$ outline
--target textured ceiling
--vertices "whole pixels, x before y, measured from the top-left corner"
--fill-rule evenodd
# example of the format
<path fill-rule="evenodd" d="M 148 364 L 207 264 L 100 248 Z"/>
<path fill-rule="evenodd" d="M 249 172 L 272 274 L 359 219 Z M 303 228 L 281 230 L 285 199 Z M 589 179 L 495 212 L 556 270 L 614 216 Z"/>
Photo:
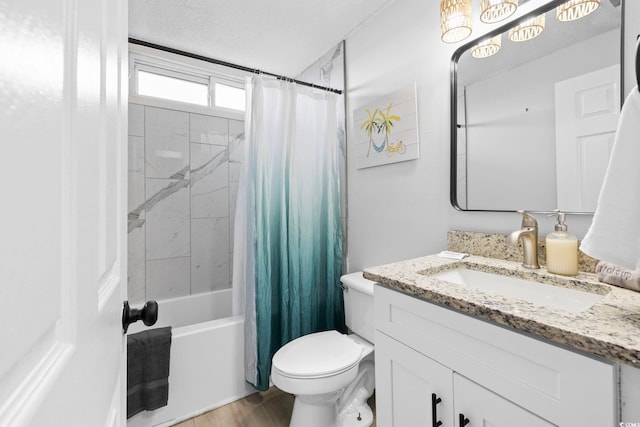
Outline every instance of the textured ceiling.
<path fill-rule="evenodd" d="M 134 38 L 273 73 L 295 76 L 341 41 L 352 31 L 394 0 L 129 0 L 129 35 Z M 380 28 L 380 36 L 384 38 L 384 28 Z M 372 39 L 372 49 L 377 41 Z"/>

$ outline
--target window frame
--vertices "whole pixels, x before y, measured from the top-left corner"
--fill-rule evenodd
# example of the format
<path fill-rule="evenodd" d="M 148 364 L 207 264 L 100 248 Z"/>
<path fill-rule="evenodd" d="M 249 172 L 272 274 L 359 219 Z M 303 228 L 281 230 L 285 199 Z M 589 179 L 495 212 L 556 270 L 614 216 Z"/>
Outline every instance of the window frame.
<path fill-rule="evenodd" d="M 218 76 L 212 76 L 211 81 L 211 105 L 218 109 L 219 109 L 231 112 L 240 112 L 244 113 L 246 110 L 246 101 L 245 104 L 245 110 L 240 110 L 216 105 L 216 93 L 215 88 L 216 84 L 224 85 L 225 86 L 234 88 L 241 89 L 245 92 L 245 101 L 246 99 L 246 83 Z"/>
<path fill-rule="evenodd" d="M 206 76 L 177 71 L 153 65 L 138 62 L 134 64 L 134 72 L 132 79 L 134 94 L 141 97 L 147 97 L 154 98 L 158 100 L 164 100 L 181 103 L 181 104 L 196 105 L 203 107 L 210 107 L 212 104 L 212 93 L 210 83 L 210 77 Z M 152 96 L 154 95 L 141 94 L 138 92 L 139 78 L 139 72 L 143 72 L 147 73 L 203 85 L 207 87 L 207 105 L 193 103 L 175 100 L 167 98 Z"/>
<path fill-rule="evenodd" d="M 215 106 L 215 83 L 246 90 L 246 78 L 250 73 L 215 64 L 130 43 L 129 48 L 129 102 L 139 104 L 233 119 L 244 120 L 246 111 Z M 208 106 L 139 94 L 138 89 L 138 71 L 148 72 L 159 75 L 207 85 L 208 89 Z"/>

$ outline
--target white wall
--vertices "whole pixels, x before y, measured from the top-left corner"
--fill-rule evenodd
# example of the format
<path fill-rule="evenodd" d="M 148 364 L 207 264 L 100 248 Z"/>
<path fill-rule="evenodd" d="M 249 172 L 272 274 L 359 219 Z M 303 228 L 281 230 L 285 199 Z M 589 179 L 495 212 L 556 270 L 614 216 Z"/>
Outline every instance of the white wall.
<path fill-rule="evenodd" d="M 449 152 L 448 143 L 448 107 L 449 79 L 448 64 L 452 51 L 451 47 L 439 41 L 438 5 L 434 2 L 415 0 L 396 0 L 346 40 L 347 120 L 348 236 L 349 241 L 348 270 L 353 271 L 372 265 L 428 254 L 445 247 L 447 229 Z M 420 159 L 365 169 L 355 169 L 354 148 L 349 142 L 356 129 L 353 123 L 353 111 L 378 97 L 405 87 L 413 82 L 417 82 L 419 126 Z"/>
<path fill-rule="evenodd" d="M 520 227 L 520 219 L 515 213 L 457 212 L 449 204 L 449 89 L 450 57 L 459 44 L 449 45 L 440 41 L 439 2 L 419 0 L 396 0 L 352 34 L 346 39 L 347 101 L 347 148 L 349 272 L 370 266 L 433 253 L 445 249 L 447 229 L 507 233 Z M 417 160 L 358 170 L 352 160 L 354 153 L 348 137 L 356 131 L 353 122 L 353 111 L 376 98 L 404 87 L 413 82 L 417 83 L 421 157 Z M 591 222 L 591 216 L 570 217 L 568 223 L 571 230 L 582 238 Z M 551 231 L 554 223 L 552 219 L 538 216 L 541 236 Z M 546 2 L 545 0 L 532 0 L 519 8 L 515 18 Z M 491 28 L 476 21 L 473 37 L 477 37 Z M 627 21 L 638 21 L 640 14 L 630 15 L 634 6 L 627 8 Z"/>

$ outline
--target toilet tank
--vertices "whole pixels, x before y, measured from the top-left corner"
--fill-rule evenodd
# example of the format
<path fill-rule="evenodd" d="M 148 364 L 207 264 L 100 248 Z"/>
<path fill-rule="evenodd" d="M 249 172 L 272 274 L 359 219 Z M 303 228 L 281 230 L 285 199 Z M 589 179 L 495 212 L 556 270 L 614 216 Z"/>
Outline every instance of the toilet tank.
<path fill-rule="evenodd" d="M 356 334 L 374 344 L 374 307 L 373 300 L 374 282 L 364 278 L 361 271 L 344 275 L 340 278 L 343 285 L 343 289 L 345 312 L 345 318 L 346 324 L 350 331 Z"/>

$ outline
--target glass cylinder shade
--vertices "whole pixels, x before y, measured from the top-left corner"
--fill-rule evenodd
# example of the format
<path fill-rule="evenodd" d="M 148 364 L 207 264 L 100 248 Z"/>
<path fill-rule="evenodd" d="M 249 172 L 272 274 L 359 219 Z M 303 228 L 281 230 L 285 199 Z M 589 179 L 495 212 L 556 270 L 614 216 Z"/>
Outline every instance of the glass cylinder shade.
<path fill-rule="evenodd" d="M 471 0 L 442 0 L 440 5 L 441 13 L 441 25 L 442 41 L 449 43 L 454 43 L 465 39 L 472 33 Z"/>
<path fill-rule="evenodd" d="M 518 6 L 518 0 L 481 0 L 481 7 L 480 20 L 485 23 L 495 23 L 503 20 L 514 14 Z"/>
<path fill-rule="evenodd" d="M 562 22 L 574 21 L 588 15 L 597 9 L 600 4 L 600 0 L 571 0 L 557 7 L 556 14 L 557 19 Z"/>
<path fill-rule="evenodd" d="M 538 36 L 543 32 L 545 25 L 545 15 L 541 14 L 534 18 L 529 19 L 525 21 L 513 28 L 509 30 L 509 39 L 514 42 L 521 42 L 525 41 L 530 40 Z"/>
<path fill-rule="evenodd" d="M 474 46 L 471 50 L 471 55 L 476 58 L 485 58 L 491 56 L 495 54 L 500 50 L 501 46 L 501 39 L 503 35 L 499 34 L 491 38 L 483 41 Z"/>

